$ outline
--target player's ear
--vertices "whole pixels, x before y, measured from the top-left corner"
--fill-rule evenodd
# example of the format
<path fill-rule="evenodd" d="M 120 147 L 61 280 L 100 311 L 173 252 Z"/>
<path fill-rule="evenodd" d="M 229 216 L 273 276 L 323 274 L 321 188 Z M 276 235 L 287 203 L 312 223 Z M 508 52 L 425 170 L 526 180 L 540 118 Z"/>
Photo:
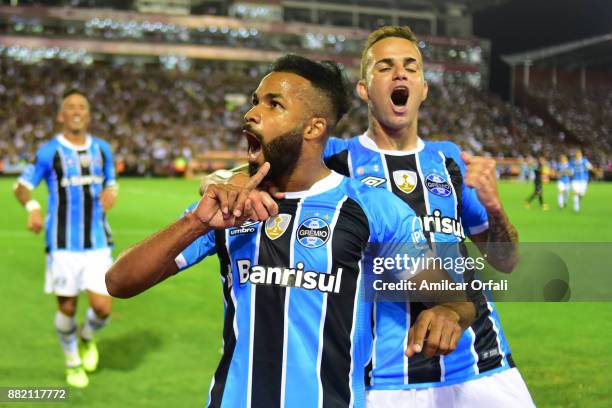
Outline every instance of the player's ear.
<path fill-rule="evenodd" d="M 304 139 L 308 140 L 313 139 L 321 138 L 326 133 L 328 124 L 327 123 L 327 119 L 320 117 L 315 117 L 311 119 L 309 124 L 305 127 L 304 132 Z"/>
<path fill-rule="evenodd" d="M 369 97 L 367 89 L 367 85 L 365 79 L 360 79 L 356 85 L 356 90 L 358 95 L 363 101 L 367 102 L 369 101 Z"/>
<path fill-rule="evenodd" d="M 428 93 L 428 84 L 426 80 L 423 80 L 424 84 L 423 88 L 423 92 L 421 102 L 422 102 L 427 99 Z"/>

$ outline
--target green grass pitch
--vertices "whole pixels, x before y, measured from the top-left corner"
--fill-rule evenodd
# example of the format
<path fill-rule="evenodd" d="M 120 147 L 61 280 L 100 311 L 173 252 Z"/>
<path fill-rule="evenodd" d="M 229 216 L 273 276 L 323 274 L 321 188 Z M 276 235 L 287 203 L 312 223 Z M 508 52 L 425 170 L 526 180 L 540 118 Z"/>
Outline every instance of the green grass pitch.
<path fill-rule="evenodd" d="M 220 357 L 221 343 L 222 300 L 216 259 L 212 258 L 190 270 L 133 299 L 115 301 L 113 320 L 98 338 L 101 360 L 99 371 L 90 376 L 90 386 L 83 390 L 72 390 L 68 406 L 167 407 L 201 406 L 206 401 L 210 379 Z M 612 303 L 498 303 L 503 325 L 516 361 L 539 407 L 609 407 L 612 403 L 608 387 L 611 381 L 612 353 L 610 338 L 612 334 Z M 12 197 L 12 179 L 0 179 L 2 214 L 0 218 L 0 270 L 2 280 L 0 302 L 0 386 L 64 386 L 63 356 L 53 327 L 53 317 L 56 309 L 54 297 L 43 294 L 44 262 L 42 236 L 34 236 L 25 229 L 26 213 Z M 554 185 L 545 186 L 545 196 L 552 209 L 545 213 L 535 207 L 528 211 L 522 207 L 523 199 L 533 190 L 530 184 L 504 183 L 500 187 L 506 209 L 524 241 L 612 242 L 610 207 L 612 200 L 612 184 L 590 184 L 581 215 L 556 209 L 556 189 Z M 120 197 L 109 217 L 116 243 L 115 254 L 176 219 L 190 202 L 195 201 L 198 182 L 174 179 L 126 179 L 121 181 Z M 41 202 L 45 201 L 46 187 L 40 186 L 34 194 Z M 82 296 L 79 311 L 79 322 L 84 316 L 86 299 Z M 35 403 L 37 407 L 57 404 Z"/>

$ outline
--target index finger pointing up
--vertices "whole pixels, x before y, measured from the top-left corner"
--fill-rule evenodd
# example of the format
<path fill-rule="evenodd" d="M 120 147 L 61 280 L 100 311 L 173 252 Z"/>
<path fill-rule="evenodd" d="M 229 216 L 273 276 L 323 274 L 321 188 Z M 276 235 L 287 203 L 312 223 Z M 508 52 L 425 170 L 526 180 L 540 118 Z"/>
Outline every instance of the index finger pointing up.
<path fill-rule="evenodd" d="M 265 162 L 258 170 L 256 174 L 251 177 L 245 186 L 245 189 L 252 190 L 256 188 L 262 181 L 270 169 L 270 164 L 269 162 Z"/>

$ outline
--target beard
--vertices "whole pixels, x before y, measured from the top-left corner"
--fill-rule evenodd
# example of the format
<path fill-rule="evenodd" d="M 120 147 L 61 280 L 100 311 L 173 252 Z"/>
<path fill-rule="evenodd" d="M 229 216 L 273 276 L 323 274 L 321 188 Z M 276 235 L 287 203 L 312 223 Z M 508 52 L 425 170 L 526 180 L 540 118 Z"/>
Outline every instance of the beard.
<path fill-rule="evenodd" d="M 273 182 L 277 180 L 281 177 L 290 174 L 294 169 L 300 156 L 303 140 L 303 129 L 297 126 L 296 128 L 276 138 L 272 141 L 266 144 L 262 143 L 262 151 L 265 161 L 270 162 L 270 169 L 263 181 L 269 181 Z M 249 164 L 249 172 L 252 177 L 257 172 L 260 166 L 257 164 Z"/>

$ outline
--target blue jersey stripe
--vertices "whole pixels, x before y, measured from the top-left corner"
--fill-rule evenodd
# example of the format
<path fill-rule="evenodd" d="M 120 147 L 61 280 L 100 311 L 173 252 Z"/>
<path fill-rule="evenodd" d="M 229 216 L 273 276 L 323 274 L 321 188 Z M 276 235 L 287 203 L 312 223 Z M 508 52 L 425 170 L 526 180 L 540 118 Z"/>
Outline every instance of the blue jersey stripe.
<path fill-rule="evenodd" d="M 232 408 L 237 407 L 247 407 L 251 397 L 251 366 L 252 356 L 251 341 L 253 323 L 252 310 L 252 304 L 254 300 L 253 286 L 249 284 L 241 285 L 237 263 L 239 260 L 250 259 L 253 255 L 253 247 L 258 247 L 261 231 L 261 224 L 257 224 L 256 232 L 252 234 L 235 235 L 234 237 L 228 237 L 228 250 L 232 267 L 232 277 L 233 281 L 232 288 L 236 301 L 236 344 L 233 357 L 232 356 L 226 383 L 223 392 L 222 407 Z"/>
<path fill-rule="evenodd" d="M 285 352 L 283 403 L 283 407 L 306 406 L 317 407 L 319 396 L 319 385 L 318 360 L 312 357 L 318 355 L 320 347 L 320 334 L 321 318 L 316 317 L 324 315 L 324 300 L 327 295 L 317 291 L 292 290 L 288 287 L 289 299 L 287 314 Z M 322 246 L 317 248 L 307 248 L 299 244 L 293 244 L 292 249 L 291 267 L 295 267 L 298 263 L 309 265 L 309 269 L 321 272 L 326 271 L 328 261 L 326 247 Z M 296 236 L 297 228 L 307 219 L 314 215 L 303 211 L 301 203 L 297 210 L 292 236 Z M 294 328 L 298 325 L 306 329 L 307 336 L 296 330 L 288 330 L 289 325 Z M 307 197 L 303 205 L 308 206 Z M 304 320 L 304 315 L 312 317 Z"/>

